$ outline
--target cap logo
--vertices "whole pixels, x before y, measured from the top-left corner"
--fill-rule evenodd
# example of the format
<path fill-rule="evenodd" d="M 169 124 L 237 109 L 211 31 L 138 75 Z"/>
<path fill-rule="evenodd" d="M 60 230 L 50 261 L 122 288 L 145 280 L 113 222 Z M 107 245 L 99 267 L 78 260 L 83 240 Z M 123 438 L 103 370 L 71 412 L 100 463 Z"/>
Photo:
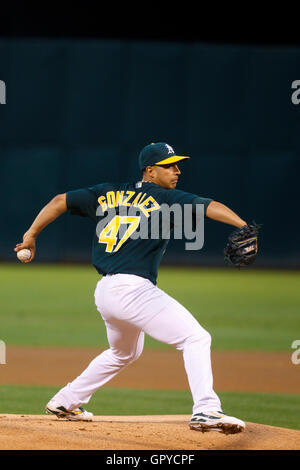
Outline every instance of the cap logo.
<path fill-rule="evenodd" d="M 168 150 L 168 154 L 173 153 L 175 153 L 173 149 L 170 145 L 166 144 L 167 150 Z"/>

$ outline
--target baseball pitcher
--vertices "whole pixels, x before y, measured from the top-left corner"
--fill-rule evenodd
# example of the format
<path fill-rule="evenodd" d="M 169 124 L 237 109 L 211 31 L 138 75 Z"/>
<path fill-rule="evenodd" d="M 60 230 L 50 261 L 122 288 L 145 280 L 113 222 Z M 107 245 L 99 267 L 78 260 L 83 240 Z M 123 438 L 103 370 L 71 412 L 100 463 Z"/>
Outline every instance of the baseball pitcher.
<path fill-rule="evenodd" d="M 47 412 L 69 420 L 92 421 L 93 415 L 81 406 L 88 403 L 92 395 L 126 366 L 136 360 L 142 353 L 145 333 L 157 340 L 173 346 L 183 354 L 184 364 L 193 400 L 192 416 L 189 422 L 190 429 L 204 431 L 212 430 L 230 433 L 242 432 L 246 426 L 244 422 L 223 412 L 219 398 L 213 389 L 213 379 L 211 363 L 211 336 L 185 307 L 157 287 L 156 283 L 159 264 L 166 249 L 169 239 L 160 235 L 153 237 L 137 236 L 142 226 L 150 229 L 154 216 L 160 213 L 163 205 L 171 206 L 176 203 L 183 208 L 189 204 L 196 215 L 198 205 L 202 205 L 205 217 L 236 227 L 229 239 L 224 253 L 226 259 L 236 267 L 245 266 L 253 262 L 257 254 L 257 226 L 249 225 L 230 209 L 220 202 L 176 189 L 177 182 L 181 173 L 178 163 L 191 157 L 177 155 L 171 145 L 161 142 L 145 146 L 139 154 L 139 165 L 141 173 L 141 181 L 118 184 L 107 182 L 57 195 L 39 213 L 23 237 L 23 242 L 16 245 L 15 252 L 28 248 L 32 254 L 26 262 L 34 260 L 37 236 L 46 226 L 68 210 L 72 214 L 91 218 L 95 224 L 93 247 L 93 264 L 101 277 L 95 289 L 95 304 L 106 326 L 109 348 L 96 357 L 80 375 L 57 392 L 45 407 Z M 164 220 L 158 218 L 161 229 L 164 225 Z"/>

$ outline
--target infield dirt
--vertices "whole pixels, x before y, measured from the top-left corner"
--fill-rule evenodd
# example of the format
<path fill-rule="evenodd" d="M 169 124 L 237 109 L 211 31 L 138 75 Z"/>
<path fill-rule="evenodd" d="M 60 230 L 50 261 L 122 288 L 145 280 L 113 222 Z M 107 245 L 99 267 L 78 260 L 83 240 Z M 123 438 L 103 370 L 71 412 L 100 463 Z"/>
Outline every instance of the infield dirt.
<path fill-rule="evenodd" d="M 228 391 L 276 393 L 299 393 L 300 387 L 300 367 L 293 364 L 291 360 L 291 354 L 286 352 L 258 352 L 224 351 L 212 351 L 212 364 L 214 376 L 214 386 L 216 390 Z M 92 359 L 103 351 L 96 348 L 37 347 L 7 346 L 6 365 L 1 366 L 0 384 L 33 385 L 52 385 L 59 386 L 71 381 L 83 371 Z M 145 349 L 141 357 L 135 362 L 129 365 L 107 384 L 108 387 L 121 387 L 141 389 L 160 389 L 189 390 L 181 352 L 172 349 L 162 350 L 153 350 Z"/>
<path fill-rule="evenodd" d="M 299 449 L 300 437 L 300 431 L 286 429 L 263 425 L 248 423 L 245 431 L 239 434 L 227 435 L 217 432 L 204 433 L 190 430 L 187 425 L 190 416 L 181 415 L 155 416 L 133 416 L 95 417 L 95 421 L 89 423 L 60 420 L 51 416 L 27 415 L 0 415 L 1 430 L 0 439 L 0 449 L 7 450 L 145 450 L 294 450 Z"/>
<path fill-rule="evenodd" d="M 1 414 L 0 419 L 1 426 L 0 441 L 0 449 L 7 450 L 176 450 L 300 450 L 300 431 L 251 423 L 247 423 L 246 430 L 242 433 L 227 436 L 217 432 L 202 433 L 190 430 L 188 426 L 189 415 L 143 416 L 96 416 L 95 421 L 88 423 L 59 420 L 54 416 Z M 212 351 L 215 390 L 227 391 L 282 393 L 299 393 L 300 385 L 299 369 L 293 364 L 289 353 L 279 353 Z M 77 376 L 101 350 L 93 348 L 18 347 L 8 346 L 7 351 L 7 364 L 1 367 L 0 384 L 47 385 L 63 385 Z M 126 368 L 107 385 L 111 387 L 117 387 L 184 390 L 189 390 L 181 354 L 173 350 L 150 350 L 146 349 L 140 359 Z"/>

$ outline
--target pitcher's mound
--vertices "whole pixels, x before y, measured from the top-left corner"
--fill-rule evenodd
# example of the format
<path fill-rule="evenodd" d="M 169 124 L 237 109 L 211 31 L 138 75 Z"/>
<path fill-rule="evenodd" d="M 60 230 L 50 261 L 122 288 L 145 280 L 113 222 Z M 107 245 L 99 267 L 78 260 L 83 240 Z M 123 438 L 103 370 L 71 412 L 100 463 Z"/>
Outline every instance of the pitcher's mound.
<path fill-rule="evenodd" d="M 205 433 L 190 430 L 188 426 L 189 415 L 133 416 L 96 416 L 94 422 L 73 422 L 46 415 L 25 415 L 1 414 L 0 419 L 1 432 L 0 437 L 0 449 L 7 450 L 155 450 L 300 450 L 300 431 L 251 423 L 246 423 L 246 430 L 242 433 L 231 435 L 226 435 L 213 431 Z"/>

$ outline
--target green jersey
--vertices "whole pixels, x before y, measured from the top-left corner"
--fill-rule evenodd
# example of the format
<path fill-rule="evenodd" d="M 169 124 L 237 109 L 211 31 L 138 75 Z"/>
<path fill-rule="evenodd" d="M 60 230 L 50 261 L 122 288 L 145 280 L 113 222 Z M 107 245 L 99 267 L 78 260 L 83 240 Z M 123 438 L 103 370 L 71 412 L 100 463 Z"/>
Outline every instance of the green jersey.
<path fill-rule="evenodd" d="M 156 284 L 158 268 L 169 240 L 161 235 L 155 238 L 133 237 L 143 221 L 150 228 L 154 213 L 158 214 L 161 210 L 162 205 L 171 206 L 178 203 L 182 208 L 186 204 L 191 204 L 194 209 L 197 204 L 204 204 L 204 216 L 211 199 L 200 197 L 194 194 L 175 189 L 166 189 L 150 182 L 116 184 L 112 183 L 103 183 L 90 187 L 67 192 L 66 197 L 67 207 L 71 214 L 89 217 L 95 222 L 95 232 L 93 241 L 92 258 L 93 265 L 101 275 L 114 274 L 120 273 L 137 275 L 149 279 L 152 283 Z M 123 209 L 128 210 L 126 214 Z"/>

